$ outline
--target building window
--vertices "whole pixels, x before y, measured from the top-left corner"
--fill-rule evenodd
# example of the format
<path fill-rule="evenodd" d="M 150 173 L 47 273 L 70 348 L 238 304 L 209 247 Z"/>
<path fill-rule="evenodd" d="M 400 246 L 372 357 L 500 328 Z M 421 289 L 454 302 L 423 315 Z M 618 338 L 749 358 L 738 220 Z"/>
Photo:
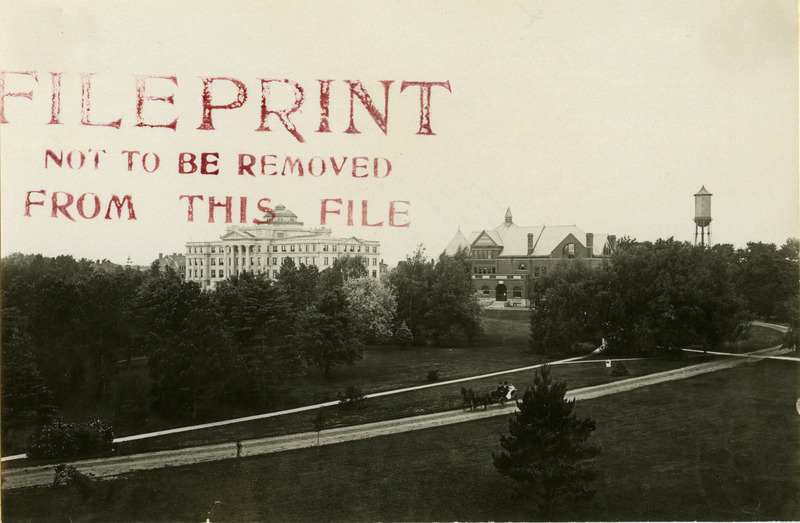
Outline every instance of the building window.
<path fill-rule="evenodd" d="M 295 252 L 295 245 L 291 245 L 290 248 L 290 252 Z"/>
<path fill-rule="evenodd" d="M 487 286 L 483 286 L 481 290 L 482 294 L 485 296 L 489 296 L 490 292 L 489 287 Z"/>
<path fill-rule="evenodd" d="M 278 252 L 278 247 L 277 245 L 273 245 L 272 248 L 272 252 Z"/>
<path fill-rule="evenodd" d="M 513 288 L 513 297 L 516 298 L 521 298 L 522 296 L 522 289 L 518 286 Z"/>
<path fill-rule="evenodd" d="M 570 259 L 575 257 L 575 244 L 573 243 L 569 243 L 564 246 L 563 249 L 562 253 L 562 257 L 566 258 L 570 258 Z"/>
<path fill-rule="evenodd" d="M 323 261 L 324 265 L 328 265 L 329 263 L 329 259 L 328 257 L 324 257 Z"/>
<path fill-rule="evenodd" d="M 216 265 L 216 260 L 215 258 L 211 258 L 210 261 L 211 266 Z"/>
<path fill-rule="evenodd" d="M 520 271 L 525 271 L 526 269 L 526 265 L 524 263 L 520 263 L 518 269 Z"/>
<path fill-rule="evenodd" d="M 281 248 L 281 252 L 286 252 L 286 245 L 282 245 Z"/>
<path fill-rule="evenodd" d="M 277 257 L 273 257 L 272 260 L 272 265 L 276 265 L 278 264 L 278 260 Z"/>
<path fill-rule="evenodd" d="M 540 268 L 538 267 L 534 267 L 534 277 L 539 277 L 540 273 Z"/>
<path fill-rule="evenodd" d="M 377 265 L 377 258 L 373 258 L 372 260 L 372 264 L 373 266 Z"/>

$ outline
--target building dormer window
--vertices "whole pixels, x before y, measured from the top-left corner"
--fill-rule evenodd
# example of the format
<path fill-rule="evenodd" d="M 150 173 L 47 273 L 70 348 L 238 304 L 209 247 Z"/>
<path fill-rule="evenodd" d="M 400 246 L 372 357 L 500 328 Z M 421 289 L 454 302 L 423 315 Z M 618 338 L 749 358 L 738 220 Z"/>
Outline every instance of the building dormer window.
<path fill-rule="evenodd" d="M 526 265 L 524 263 L 520 263 L 518 267 L 518 270 L 521 271 L 525 271 L 526 269 Z"/>
<path fill-rule="evenodd" d="M 562 257 L 571 259 L 575 257 L 575 245 L 574 243 L 571 243 L 564 245 L 562 252 Z"/>

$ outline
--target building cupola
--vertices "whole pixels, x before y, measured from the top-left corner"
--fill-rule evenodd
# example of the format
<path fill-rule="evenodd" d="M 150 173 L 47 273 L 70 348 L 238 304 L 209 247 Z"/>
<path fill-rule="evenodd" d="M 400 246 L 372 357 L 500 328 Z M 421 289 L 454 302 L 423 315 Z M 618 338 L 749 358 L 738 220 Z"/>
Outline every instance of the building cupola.
<path fill-rule="evenodd" d="M 511 207 L 508 207 L 505 216 L 505 224 L 507 225 L 511 225 L 512 223 L 512 214 L 510 208 Z"/>

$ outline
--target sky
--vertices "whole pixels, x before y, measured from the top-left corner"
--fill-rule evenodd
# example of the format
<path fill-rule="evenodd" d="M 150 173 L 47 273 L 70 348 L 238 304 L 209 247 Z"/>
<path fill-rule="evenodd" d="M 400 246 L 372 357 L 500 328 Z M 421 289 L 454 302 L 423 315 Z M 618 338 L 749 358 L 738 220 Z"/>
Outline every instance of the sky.
<path fill-rule="evenodd" d="M 208 198 L 232 197 L 232 220 L 239 222 L 241 197 L 247 197 L 246 221 L 260 218 L 257 201 L 268 198 L 267 206 L 286 205 L 309 227 L 321 227 L 322 200 L 343 200 L 341 205 L 330 203 L 325 225 L 337 236 L 380 240 L 385 261 L 392 266 L 422 244 L 436 257 L 456 233 L 497 227 L 510 207 L 517 225 L 576 225 L 586 231 L 649 240 L 660 238 L 694 241 L 694 194 L 703 186 L 712 193 L 712 241 L 742 247 L 751 240 L 780 244 L 798 235 L 798 13 L 795 1 L 669 1 L 632 0 L 487 2 L 466 1 L 218 2 L 0 0 L 0 70 L 5 71 L 3 107 L 7 123 L 0 126 L 0 252 L 22 252 L 148 264 L 161 253 L 183 252 L 186 241 L 214 240 L 226 232 L 223 207 L 209 224 Z M 203 130 L 203 78 L 235 78 L 248 94 L 239 108 L 210 109 L 214 130 Z M 287 156 L 327 170 L 320 176 L 237 174 L 240 154 L 274 157 L 280 171 Z M 297 84 L 304 94 L 301 105 L 287 117 L 304 141 L 299 143 L 274 113 L 267 116 L 268 131 L 256 131 L 261 122 L 262 80 L 270 80 L 267 106 L 275 110 L 292 108 Z M 359 133 L 349 133 L 350 97 L 347 81 L 359 81 L 386 122 L 385 134 L 357 99 L 352 114 Z M 215 153 L 217 174 L 179 173 L 179 153 Z M 430 134 L 420 134 L 420 87 L 401 88 L 403 81 L 449 83 L 431 87 Z M 236 101 L 237 90 L 232 80 L 214 80 L 207 104 L 224 106 Z M 113 195 L 132 197 L 136 218 L 104 218 Z M 92 73 L 88 121 L 97 124 L 121 120 L 119 128 L 82 124 L 81 73 Z M 141 122 L 162 125 L 177 119 L 175 129 L 137 126 L 136 75 L 148 78 Z M 322 109 L 319 80 L 329 80 L 329 133 L 319 133 Z M 59 124 L 52 126 L 53 73 L 61 73 Z M 53 195 L 70 212 L 74 222 L 52 208 Z M 196 195 L 193 222 L 188 220 L 188 199 L 180 195 Z M 48 150 L 65 155 L 61 167 L 45 157 Z M 353 226 L 347 223 L 347 200 L 353 200 Z M 138 151 L 130 172 L 125 151 Z M 368 224 L 362 225 L 362 201 L 367 201 Z M 391 201 L 397 211 L 394 228 L 389 225 Z M 353 159 L 368 166 L 351 175 Z M 384 84 L 389 81 L 388 116 L 385 112 Z M 346 168 L 334 175 L 331 158 Z M 96 167 L 92 151 L 104 150 Z M 79 169 L 80 150 L 89 156 Z"/>

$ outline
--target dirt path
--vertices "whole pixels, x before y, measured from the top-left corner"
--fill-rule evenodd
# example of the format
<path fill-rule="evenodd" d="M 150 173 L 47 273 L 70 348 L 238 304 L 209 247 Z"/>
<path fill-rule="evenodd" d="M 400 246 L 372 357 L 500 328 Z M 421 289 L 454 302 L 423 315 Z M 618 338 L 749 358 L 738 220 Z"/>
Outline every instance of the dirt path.
<path fill-rule="evenodd" d="M 136 471 L 172 466 L 178 466 L 236 458 L 238 453 L 243 457 L 317 446 L 318 435 L 315 431 L 253 440 L 242 441 L 239 450 L 236 442 L 218 444 L 182 449 L 116 457 L 85 460 L 70 463 L 84 473 L 89 473 L 98 478 L 110 478 Z M 478 412 L 451 411 L 353 426 L 328 429 L 319 433 L 319 445 L 327 445 L 459 423 L 512 413 L 514 409 L 513 404 L 508 404 L 504 407 L 495 406 Z M 733 367 L 749 360 L 745 357 L 720 360 L 586 388 L 569 391 L 568 398 L 583 400 L 626 391 L 667 381 L 677 380 Z M 9 469 L 3 473 L 3 488 L 7 489 L 50 484 L 53 479 L 53 465 Z M 749 358 L 766 357 L 781 352 L 778 346 L 749 354 Z"/>

